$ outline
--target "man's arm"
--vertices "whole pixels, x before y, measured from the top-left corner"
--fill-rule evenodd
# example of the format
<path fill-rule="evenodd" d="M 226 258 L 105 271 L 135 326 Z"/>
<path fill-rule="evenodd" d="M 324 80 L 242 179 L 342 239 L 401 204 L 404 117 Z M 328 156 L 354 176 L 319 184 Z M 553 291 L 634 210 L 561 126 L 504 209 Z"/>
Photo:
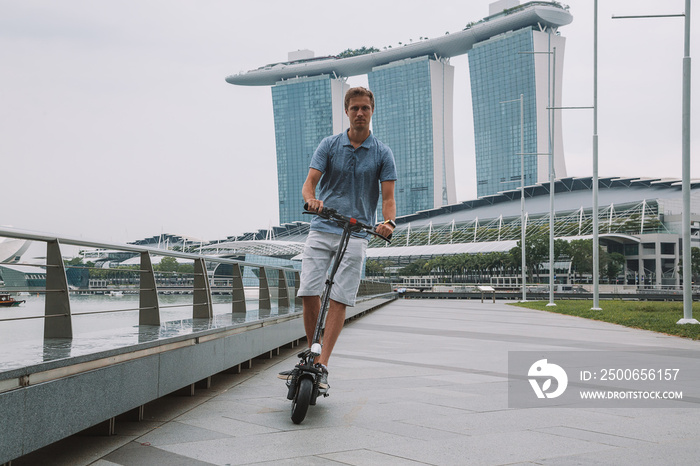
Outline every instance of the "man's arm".
<path fill-rule="evenodd" d="M 302 196 L 306 204 L 309 211 L 318 212 L 323 208 L 323 202 L 316 199 L 316 187 L 322 175 L 322 172 L 311 167 L 302 188 Z"/>
<path fill-rule="evenodd" d="M 388 220 L 395 220 L 396 216 L 396 205 L 394 195 L 395 181 L 385 181 L 381 182 L 382 206 L 382 213 L 385 221 Z M 377 233 L 387 237 L 393 232 L 393 228 L 390 224 L 380 223 L 376 229 Z"/>

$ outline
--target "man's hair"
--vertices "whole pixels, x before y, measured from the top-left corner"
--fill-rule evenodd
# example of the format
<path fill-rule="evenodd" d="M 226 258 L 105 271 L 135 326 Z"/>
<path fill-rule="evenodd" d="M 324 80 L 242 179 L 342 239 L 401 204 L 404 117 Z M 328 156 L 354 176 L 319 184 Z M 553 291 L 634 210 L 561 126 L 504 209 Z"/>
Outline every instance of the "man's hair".
<path fill-rule="evenodd" d="M 348 110 L 350 98 L 361 97 L 365 96 L 369 97 L 372 110 L 374 111 L 375 102 L 374 101 L 374 96 L 372 92 L 368 89 L 363 87 L 355 87 L 348 90 L 345 95 L 344 102 L 345 110 Z"/>

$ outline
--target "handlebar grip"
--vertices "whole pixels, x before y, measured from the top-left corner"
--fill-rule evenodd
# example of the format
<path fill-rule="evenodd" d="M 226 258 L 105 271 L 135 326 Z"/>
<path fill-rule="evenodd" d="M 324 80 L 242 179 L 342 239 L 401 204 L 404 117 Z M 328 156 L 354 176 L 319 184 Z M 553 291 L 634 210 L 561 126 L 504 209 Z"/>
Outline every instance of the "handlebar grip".
<path fill-rule="evenodd" d="M 310 211 L 308 207 L 308 203 L 305 203 L 304 206 L 305 213 L 309 213 L 318 215 L 322 217 L 329 217 L 337 213 L 334 209 L 323 207 L 320 212 L 318 212 Z"/>

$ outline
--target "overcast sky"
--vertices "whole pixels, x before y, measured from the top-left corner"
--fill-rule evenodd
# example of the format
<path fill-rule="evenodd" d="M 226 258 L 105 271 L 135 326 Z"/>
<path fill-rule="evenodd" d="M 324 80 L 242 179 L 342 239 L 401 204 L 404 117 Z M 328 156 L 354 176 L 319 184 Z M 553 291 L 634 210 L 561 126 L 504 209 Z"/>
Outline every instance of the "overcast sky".
<path fill-rule="evenodd" d="M 247 2 L 215 0 L 182 1 L 0 0 L 0 225 L 98 241 L 125 242 L 166 232 L 211 240 L 270 226 L 278 223 L 276 159 L 270 87 L 240 87 L 225 83 L 225 76 L 287 59 L 288 51 L 311 48 L 317 56 L 336 54 L 348 48 L 382 47 L 457 31 L 488 15 L 488 1 L 425 0 L 332 2 L 283 0 Z M 683 13 L 684 1 L 599 0 L 599 171 L 601 176 L 681 177 L 681 97 L 683 42 L 683 18 L 612 20 L 611 15 Z M 563 85 L 565 106 L 591 106 L 593 93 L 593 0 L 569 0 L 573 23 L 560 29 L 566 42 Z M 467 56 L 451 58 L 455 69 L 455 163 L 458 201 L 471 200 L 476 194 L 473 130 Z M 568 109 L 563 116 L 565 157 L 569 176 L 592 176 L 592 111 Z M 692 134 L 692 176 L 700 179 L 699 93 L 700 73 L 696 63 L 693 77 Z M 700 31 L 696 9 L 690 55 L 700 56 Z M 366 77 L 349 78 L 350 85 L 366 84 Z"/>

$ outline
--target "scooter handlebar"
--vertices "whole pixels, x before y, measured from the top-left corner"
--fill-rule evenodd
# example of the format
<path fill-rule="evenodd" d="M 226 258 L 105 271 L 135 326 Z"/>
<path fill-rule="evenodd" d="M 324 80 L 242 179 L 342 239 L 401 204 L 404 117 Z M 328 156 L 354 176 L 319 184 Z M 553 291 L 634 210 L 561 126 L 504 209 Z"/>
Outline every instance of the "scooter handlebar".
<path fill-rule="evenodd" d="M 376 232 L 375 227 L 363 223 L 354 218 L 341 215 L 335 209 L 323 207 L 320 212 L 316 212 L 308 210 L 308 203 L 304 203 L 304 214 L 318 215 L 320 217 L 336 221 L 339 225 L 343 226 L 347 224 L 351 225 L 353 230 L 358 231 L 364 231 L 380 238 L 389 243 L 391 242 L 390 239 Z"/>

